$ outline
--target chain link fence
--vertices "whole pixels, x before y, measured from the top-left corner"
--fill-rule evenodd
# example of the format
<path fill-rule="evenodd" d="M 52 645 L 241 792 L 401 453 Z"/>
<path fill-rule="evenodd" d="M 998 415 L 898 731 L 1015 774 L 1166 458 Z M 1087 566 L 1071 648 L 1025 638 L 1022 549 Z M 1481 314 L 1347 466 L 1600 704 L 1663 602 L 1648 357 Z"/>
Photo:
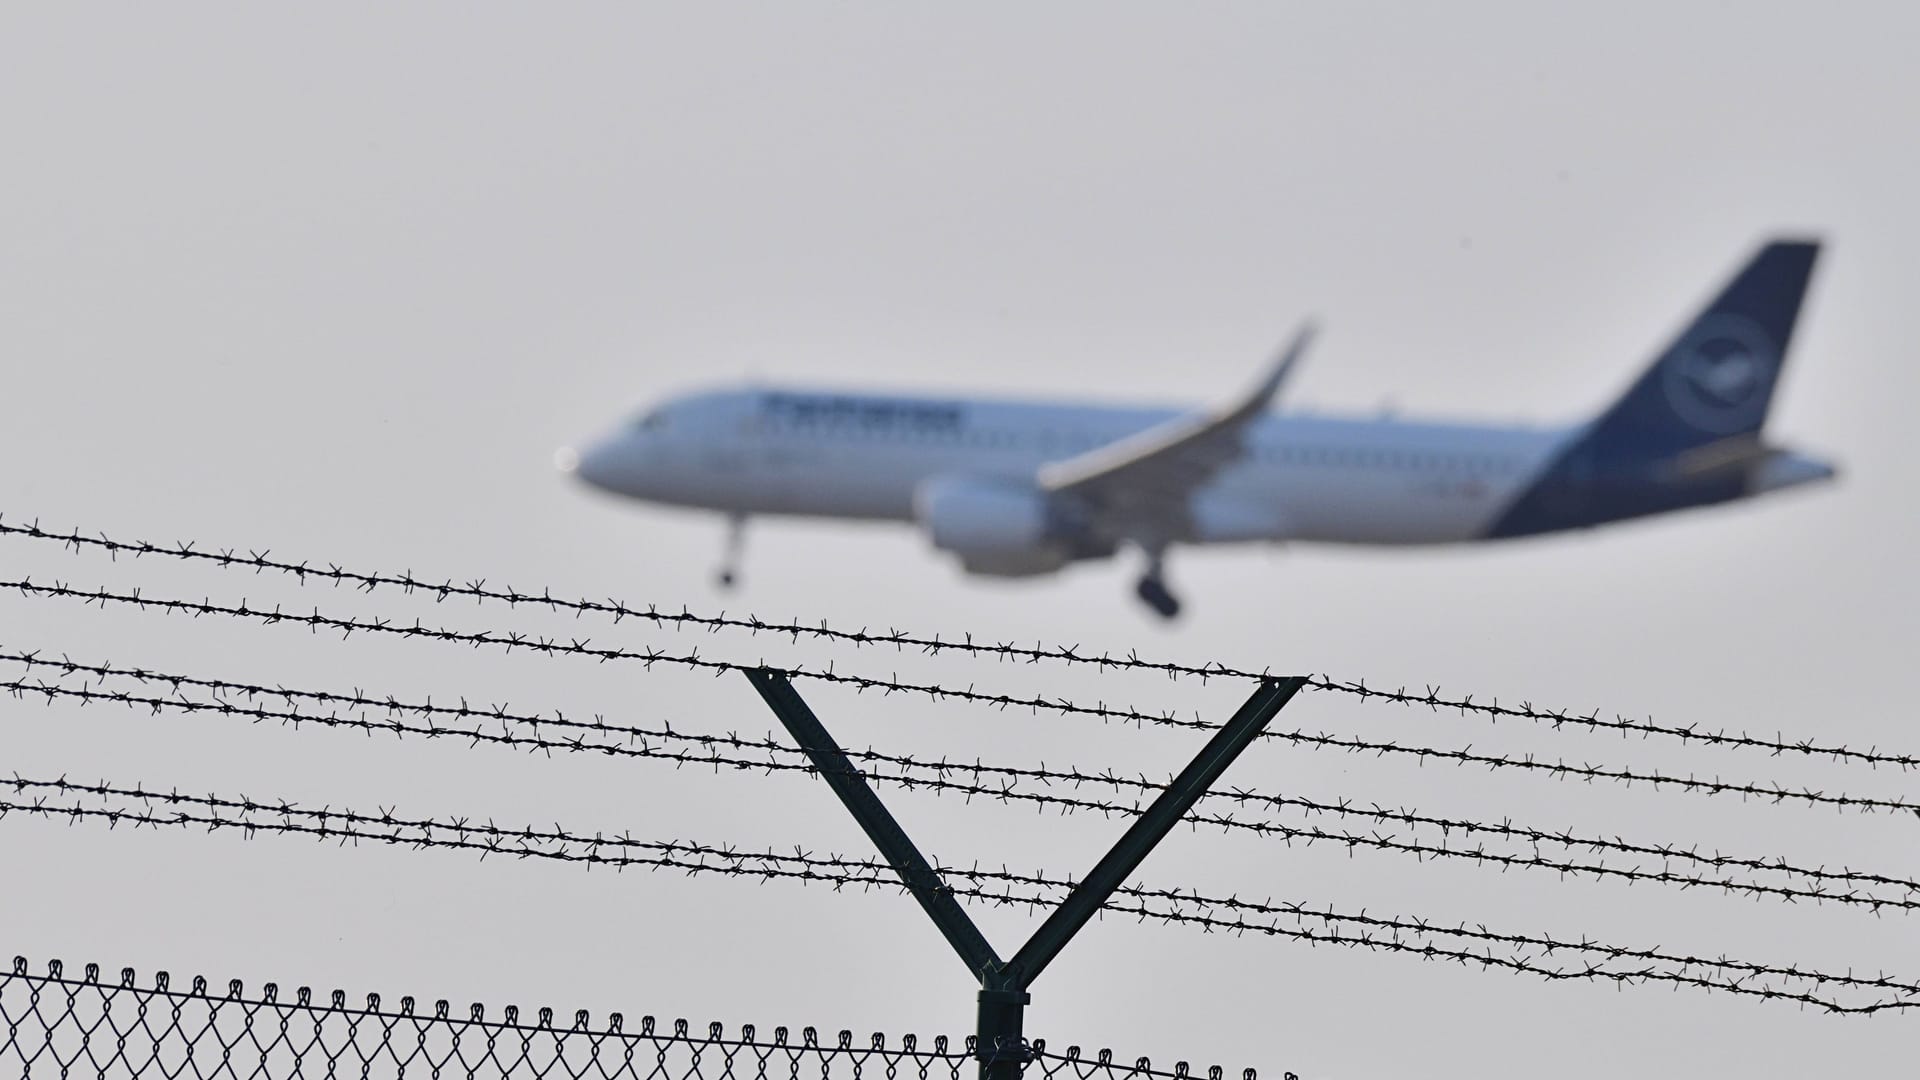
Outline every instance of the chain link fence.
<path fill-rule="evenodd" d="M 424 1009 L 411 995 L 390 1006 L 376 993 L 355 1004 L 339 989 L 322 996 L 303 986 L 286 996 L 271 982 L 251 996 L 237 979 L 218 992 L 201 976 L 178 988 L 164 971 L 142 986 L 130 967 L 110 981 L 91 963 L 76 978 L 57 960 L 38 975 L 18 956 L 0 979 L 0 1074 L 25 1078 L 230 1078 L 234 1080 L 353 1078 L 628 1080 L 960 1080 L 976 1075 L 974 1039 L 857 1037 L 846 1029 L 825 1040 L 815 1028 L 774 1027 L 769 1037 L 749 1023 L 731 1034 L 717 1021 L 697 1030 L 684 1019 L 664 1023 L 645 1015 L 631 1028 L 617 1011 L 597 1025 L 583 1009 L 564 1022 L 545 1006 L 528 1015 L 511 1005 L 492 1018 L 479 1003 L 460 1011 L 443 999 Z M 1058 1054 L 1037 1038 L 1029 1044 L 1023 1080 L 1199 1080 L 1186 1061 L 1162 1071 L 1143 1058 L 1128 1062 L 1103 1049 L 1089 1056 L 1075 1045 Z M 1206 1080 L 1226 1080 L 1223 1068 L 1204 1069 Z M 1254 1069 L 1245 1069 L 1239 1080 L 1258 1080 Z"/>

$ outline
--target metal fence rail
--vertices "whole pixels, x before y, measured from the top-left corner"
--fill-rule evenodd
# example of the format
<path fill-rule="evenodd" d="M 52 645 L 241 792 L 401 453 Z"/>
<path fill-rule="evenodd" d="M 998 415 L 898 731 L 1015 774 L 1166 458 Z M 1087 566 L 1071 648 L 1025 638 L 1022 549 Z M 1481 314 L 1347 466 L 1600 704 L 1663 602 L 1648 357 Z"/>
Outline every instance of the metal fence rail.
<path fill-rule="evenodd" d="M 776 1027 L 767 1038 L 753 1024 L 741 1025 L 731 1036 L 719 1022 L 698 1030 L 681 1019 L 666 1024 L 646 1015 L 631 1029 L 617 1011 L 596 1025 L 584 1009 L 558 1024 L 553 1009 L 541 1007 L 530 1016 L 509 1005 L 494 1019 L 477 1003 L 460 1011 L 442 999 L 423 1009 L 411 995 L 388 1007 L 377 993 L 354 1005 L 340 989 L 321 996 L 304 986 L 284 997 L 274 982 L 250 996 L 237 979 L 218 992 L 201 976 L 179 989 L 164 971 L 142 986 L 130 967 L 108 981 L 94 963 L 73 978 L 57 960 L 38 975 L 18 956 L 0 978 L 0 1075 L 28 1078 L 306 1078 L 542 1078 L 576 1080 L 962 1080 L 976 1072 L 974 1039 L 857 1037 L 846 1029 L 825 1040 L 815 1028 Z M 1169 1070 L 1156 1069 L 1145 1057 L 1128 1063 L 1104 1049 L 1088 1057 L 1077 1045 L 1057 1054 L 1036 1038 L 1022 1080 L 1186 1080 L 1197 1075 L 1184 1060 Z M 1207 1067 L 1207 1080 L 1224 1080 L 1224 1069 Z M 1241 1080 L 1257 1080 L 1254 1069 L 1245 1069 Z"/>

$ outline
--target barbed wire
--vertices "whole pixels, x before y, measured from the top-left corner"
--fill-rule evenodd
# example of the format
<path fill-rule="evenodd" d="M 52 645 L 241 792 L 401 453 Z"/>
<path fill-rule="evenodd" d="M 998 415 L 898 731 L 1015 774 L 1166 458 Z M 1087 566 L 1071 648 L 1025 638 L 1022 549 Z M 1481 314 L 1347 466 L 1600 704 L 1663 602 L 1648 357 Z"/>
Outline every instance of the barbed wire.
<path fill-rule="evenodd" d="M 1210 731 L 1218 726 L 1204 720 L 1097 705 L 1077 704 L 1066 699 L 1022 698 L 961 688 L 836 672 L 832 667 L 813 669 L 710 659 L 693 652 L 680 655 L 657 649 L 633 650 L 592 645 L 590 640 L 562 640 L 513 632 L 459 631 L 422 624 L 323 615 L 317 608 L 303 615 L 279 607 L 253 609 L 243 597 L 238 606 L 145 596 L 139 593 L 75 588 L 57 580 L 50 586 L 23 580 L 0 580 L 0 588 L 35 596 L 71 599 L 103 607 L 110 603 L 196 616 L 214 615 L 341 632 L 344 638 L 356 632 L 527 651 L 546 656 L 573 655 L 601 662 L 618 660 L 723 673 L 768 670 L 794 678 L 819 681 L 863 692 L 911 693 L 937 700 L 957 700 L 1002 708 L 1021 708 Z M 1545 773 L 1555 778 L 1672 788 L 1706 796 L 1729 795 L 1775 803 L 1800 803 L 1866 812 L 1920 812 L 1920 803 L 1900 798 L 1869 797 L 1748 781 L 1727 781 L 1537 758 L 1403 744 L 1313 732 L 1268 729 L 1260 736 L 1314 749 L 1333 749 L 1356 753 L 1409 756 L 1419 760 Z"/>
<path fill-rule="evenodd" d="M 1555 979 L 1596 978 L 1625 984 L 1655 982 L 1800 1003 L 1834 1012 L 1867 1013 L 1920 1006 L 1920 985 L 1881 974 L 1875 977 L 1609 945 L 1588 939 L 1564 940 L 1542 935 L 1501 933 L 1476 925 L 1445 926 L 1427 920 L 1316 909 L 1302 904 L 1207 897 L 1190 890 L 1122 886 L 1106 910 L 1170 924 L 1261 934 L 1458 961 Z M 623 868 L 627 866 L 824 883 L 835 889 L 905 889 L 893 869 L 879 860 L 821 856 L 796 848 L 792 854 L 674 841 L 642 841 L 623 835 L 569 833 L 562 829 L 509 829 L 465 820 L 407 819 L 386 808 L 374 816 L 336 808 L 307 809 L 288 802 L 236 799 L 60 780 L 37 780 L 16 776 L 2 784 L 20 793 L 49 789 L 61 795 L 139 800 L 138 806 L 53 805 L 43 796 L 0 800 L 0 819 L 11 813 L 139 826 L 228 828 L 249 837 L 266 832 L 351 841 L 365 840 L 419 849 L 446 848 Z M 934 870 L 955 895 L 1002 905 L 1045 907 L 1075 881 L 987 868 L 941 865 Z M 1907 996 L 1859 1003 L 1821 996 L 1820 992 L 1752 984 L 1763 977 L 1827 987 L 1891 992 Z M 1542 964 L 1531 951 L 1503 957 L 1490 951 L 1496 946 L 1600 958 L 1565 967 Z M 1402 936 L 1454 938 L 1473 945 L 1409 944 Z M 1622 971 L 1604 965 L 1621 962 L 1672 966 L 1673 971 L 1644 967 Z M 1308 929 L 1309 921 L 1332 929 Z"/>
<path fill-rule="evenodd" d="M 1172 911 L 1125 900 L 1111 900 L 1103 907 L 1106 911 L 1137 916 L 1141 919 L 1195 926 L 1206 932 L 1254 933 L 1303 941 L 1310 945 L 1326 944 L 1413 956 L 1426 961 L 1448 961 L 1519 974 L 1531 974 L 1550 981 L 1581 979 L 1609 981 L 1622 985 L 1664 984 L 1795 1003 L 1832 1013 L 1861 1014 L 1920 1007 L 1920 1001 L 1909 998 L 1876 1001 L 1857 1005 L 1838 1002 L 1812 993 L 1782 990 L 1766 985 L 1749 985 L 1746 977 L 1719 979 L 1651 968 L 1609 970 L 1595 963 L 1556 968 L 1525 956 L 1503 957 L 1487 951 L 1406 942 L 1394 937 L 1380 937 L 1369 931 L 1353 933 L 1284 926 L 1232 915 L 1222 917 L 1204 913 Z M 1548 954 L 1569 943 L 1561 942 L 1542 947 Z M 1625 950 L 1614 957 L 1625 957 Z"/>
<path fill-rule="evenodd" d="M 478 709 L 341 693 L 260 686 L 0 651 L 0 660 L 98 677 L 123 677 L 180 688 L 185 685 L 255 699 L 308 700 L 386 712 L 384 720 L 241 705 L 226 700 L 198 701 L 179 696 L 165 698 L 41 682 L 0 681 L 0 692 L 135 708 L 214 714 L 280 722 L 434 738 L 453 737 L 512 748 L 606 754 L 738 770 L 818 772 L 803 750 L 767 739 L 693 734 L 612 724 L 510 712 L 501 707 Z M 1203 802 L 1219 801 L 1437 828 L 1444 834 L 1495 835 L 1532 844 L 1533 852 L 1516 854 L 1400 839 L 1396 836 L 1302 827 L 1200 811 L 1188 815 L 1193 824 L 1311 844 L 1321 842 L 1428 858 L 1462 859 L 1478 864 L 1719 891 L 1793 902 L 1800 900 L 1899 910 L 1920 909 L 1920 897 L 1887 897 L 1817 884 L 1890 885 L 1920 893 L 1920 882 L 1890 876 L 1792 865 L 1785 860 L 1706 855 L 1674 845 L 1630 844 L 1621 840 L 1418 814 L 1413 812 L 1235 790 L 1210 794 Z M 1158 793 L 1165 784 L 1107 773 L 914 759 L 867 749 L 845 751 L 853 760 L 894 770 L 854 769 L 855 776 L 900 787 L 1075 812 L 1139 816 L 1141 804 L 1021 790 L 1020 780 Z M 1659 870 L 1553 858 L 1538 851 L 1541 844 L 1661 858 Z M 1723 872 L 1731 868 L 1783 873 L 1816 882 L 1810 888 L 1690 874 L 1670 869 L 1669 862 L 1684 862 Z M 411 714 L 500 722 L 502 731 L 408 723 L 400 717 Z M 626 743 L 591 741 L 584 734 L 557 740 L 537 733 L 543 724 L 626 738 Z M 694 750 L 672 750 L 655 742 L 679 743 Z M 514 733 L 515 724 L 534 728 L 534 734 Z M 760 754 L 757 758 L 733 756 L 738 750 Z"/>
<path fill-rule="evenodd" d="M 653 747 L 589 742 L 582 738 L 562 740 L 463 729 L 455 730 L 247 706 L 61 687 L 42 683 L 0 682 L 0 692 L 44 696 L 50 703 L 57 698 L 191 712 L 206 712 L 257 719 L 437 737 L 451 735 L 480 743 L 574 752 L 591 752 L 745 770 L 818 773 L 800 749 L 732 737 L 700 737 L 706 752 L 694 753 Z M 1611 866 L 1601 862 L 1573 862 L 1537 854 L 1515 854 L 1403 840 L 1389 836 L 1293 826 L 1202 812 L 1188 815 L 1190 823 L 1302 842 L 1326 842 L 1352 849 L 1362 847 L 1426 858 L 1452 858 L 1509 868 L 1537 868 L 1559 873 L 1716 890 L 1791 901 L 1806 900 L 1900 910 L 1920 909 L 1920 899 L 1883 897 L 1859 892 L 1710 878 L 1673 871 Z M 915 776 L 903 771 L 919 764 L 901 760 L 902 774 L 854 769 L 853 774 L 877 782 L 1005 802 L 1026 802 L 1068 813 L 1080 811 L 1139 816 L 1142 806 L 949 779 L 945 775 Z M 730 757 L 717 749 L 720 742 L 795 757 L 789 761 Z M 1843 873 L 1792 867 L 1781 861 L 1770 868 L 1813 877 L 1842 877 Z M 1488 832 L 1501 828 L 1472 822 L 1446 822 L 1453 827 Z M 1305 803 L 1327 812 L 1349 813 L 1328 805 L 1274 797 L 1273 801 Z M 963 772 L 998 771 L 996 766 L 953 766 Z M 1071 774 L 1021 769 L 1005 771 L 1061 777 Z M 1367 816 L 1413 820 L 1410 816 L 1377 811 Z M 1618 849 L 1624 846 L 1598 839 L 1595 846 Z M 676 738 L 676 734 L 648 732 L 645 737 Z M 855 750 L 855 758 L 888 757 Z M 1684 856 L 1693 861 L 1713 863 L 1710 857 Z M 1910 889 L 1920 889 L 1920 883 L 1901 882 Z"/>
<path fill-rule="evenodd" d="M 550 588 L 524 592 L 509 586 L 488 586 L 486 578 L 464 580 L 347 569 L 334 563 L 289 562 L 273 558 L 269 550 L 206 547 L 186 540 L 169 545 L 115 540 L 105 534 L 42 529 L 38 522 L 17 526 L 0 519 L 0 534 L 54 542 L 70 550 L 97 549 L 114 557 L 151 555 L 291 576 L 302 585 L 314 580 L 371 593 L 381 587 L 429 595 L 439 602 L 455 598 L 610 617 L 617 624 L 629 618 L 659 627 L 734 630 L 798 639 L 808 638 L 861 647 L 889 647 L 932 655 L 950 652 L 1027 664 L 1054 662 L 1112 670 L 1156 673 L 1171 678 L 1269 680 L 1276 677 L 1270 667 L 1256 671 L 1212 661 L 1196 665 L 1142 658 L 1138 653 L 1082 652 L 1079 646 L 978 641 L 970 634 L 943 637 L 900 630 L 837 630 L 821 622 L 763 620 L 754 616 L 705 615 L 619 601 L 555 596 Z M 1371 688 L 1362 680 L 1340 680 L 1327 675 L 1310 675 L 1306 686 L 1313 690 L 1491 720 L 1524 720 L 1556 730 L 1574 729 L 1667 738 L 1708 747 L 1754 750 L 1777 756 L 1796 754 L 1846 764 L 1920 769 L 1920 754 L 1856 749 L 1843 745 L 1687 725 L 1665 724 L 1590 711 L 1542 708 L 1527 700 L 1515 705 L 1469 695 L 1449 697 L 1431 683 L 1420 690 Z"/>
<path fill-rule="evenodd" d="M 459 1011 L 445 998 L 426 1004 L 408 994 L 391 1007 L 380 993 L 370 993 L 357 1005 L 340 989 L 322 995 L 303 985 L 285 997 L 272 981 L 250 996 L 237 978 L 218 991 L 201 975 L 176 988 L 169 972 L 159 970 L 144 987 L 130 967 L 108 982 L 98 964 L 86 964 L 76 978 L 56 959 L 35 975 L 24 957 L 14 957 L 10 971 L 0 972 L 0 1061 L 16 1060 L 29 1076 L 39 1067 L 60 1075 L 299 1076 L 308 1065 L 316 1076 L 366 1075 L 378 1060 L 377 1075 L 542 1077 L 557 1075 L 650 1080 L 667 1075 L 683 1080 L 791 1080 L 805 1069 L 824 1080 L 839 1076 L 958 1080 L 973 1072 L 978 1040 L 936 1036 L 926 1045 L 911 1033 L 892 1043 L 880 1032 L 861 1040 L 849 1029 L 825 1035 L 814 1027 L 774 1027 L 769 1039 L 753 1024 L 739 1025 L 731 1035 L 719 1021 L 707 1024 L 702 1035 L 685 1019 L 661 1020 L 646 1014 L 632 1027 L 615 1011 L 597 1026 L 584 1008 L 558 1024 L 554 1008 L 541 1007 L 525 1016 L 517 1005 L 507 1005 L 496 1020 L 481 1003 Z M 1055 1053 L 1043 1038 L 1025 1044 L 1021 1071 L 1031 1080 L 1224 1080 L 1227 1072 L 1216 1064 L 1197 1073 L 1185 1060 L 1164 1071 L 1142 1056 L 1128 1064 L 1106 1049 L 1087 1055 L 1077 1044 Z M 1258 1080 L 1252 1068 L 1241 1071 L 1240 1080 Z"/>

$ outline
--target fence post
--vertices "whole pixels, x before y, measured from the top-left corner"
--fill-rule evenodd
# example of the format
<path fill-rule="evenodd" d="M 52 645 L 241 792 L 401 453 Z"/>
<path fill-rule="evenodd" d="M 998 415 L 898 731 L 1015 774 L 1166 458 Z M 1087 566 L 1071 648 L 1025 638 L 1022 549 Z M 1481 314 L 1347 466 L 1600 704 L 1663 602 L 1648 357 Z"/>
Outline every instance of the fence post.
<path fill-rule="evenodd" d="M 979 982 L 975 1053 L 982 1080 L 1018 1080 L 1031 1055 L 1023 1033 L 1024 1007 L 1031 1002 L 1030 985 L 1266 725 L 1307 681 L 1299 677 L 1265 681 L 1129 828 L 1010 961 L 1002 961 L 937 874 L 782 672 L 766 667 L 745 671 L 748 679 Z"/>

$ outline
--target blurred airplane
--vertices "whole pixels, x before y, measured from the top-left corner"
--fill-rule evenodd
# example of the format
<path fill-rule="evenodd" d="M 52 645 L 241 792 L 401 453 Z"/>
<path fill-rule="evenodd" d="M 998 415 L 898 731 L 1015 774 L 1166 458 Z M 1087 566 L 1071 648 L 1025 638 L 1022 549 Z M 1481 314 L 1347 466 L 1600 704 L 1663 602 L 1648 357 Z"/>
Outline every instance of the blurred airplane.
<path fill-rule="evenodd" d="M 555 464 L 596 488 L 648 501 L 720 511 L 731 522 L 720 584 L 734 582 L 744 521 L 751 515 L 801 515 L 910 522 L 972 574 L 1033 576 L 1132 547 L 1144 556 L 1137 595 L 1160 616 L 1173 617 L 1181 606 L 1163 577 L 1166 553 L 1175 544 L 1304 541 L 1389 545 L 1437 544 L 1551 533 L 1738 499 L 1833 477 L 1833 466 L 1766 442 L 1761 433 L 1818 250 L 1817 242 L 1782 240 L 1765 245 L 1610 407 L 1586 423 L 1549 429 L 1277 414 L 1268 409 L 1313 336 L 1311 326 L 1298 333 L 1256 387 L 1224 408 L 1196 411 L 759 388 L 700 393 L 669 400 L 577 452 L 563 448 Z"/>

